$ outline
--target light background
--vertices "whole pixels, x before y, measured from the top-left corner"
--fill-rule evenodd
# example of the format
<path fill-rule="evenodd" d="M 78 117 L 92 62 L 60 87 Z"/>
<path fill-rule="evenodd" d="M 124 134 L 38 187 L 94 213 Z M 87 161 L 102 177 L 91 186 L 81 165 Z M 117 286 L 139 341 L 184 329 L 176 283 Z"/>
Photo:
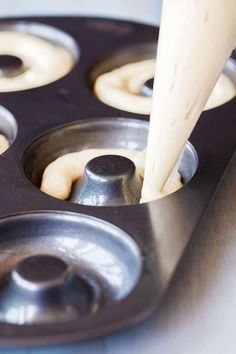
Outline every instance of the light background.
<path fill-rule="evenodd" d="M 105 16 L 130 19 L 137 21 L 146 22 L 157 25 L 159 22 L 161 7 L 161 0 L 39 0 L 0 0 L 0 17 L 27 15 L 38 15 L 42 14 L 45 15 L 49 14 L 54 15 L 63 15 L 68 14 L 75 15 L 79 14 L 97 16 Z"/>

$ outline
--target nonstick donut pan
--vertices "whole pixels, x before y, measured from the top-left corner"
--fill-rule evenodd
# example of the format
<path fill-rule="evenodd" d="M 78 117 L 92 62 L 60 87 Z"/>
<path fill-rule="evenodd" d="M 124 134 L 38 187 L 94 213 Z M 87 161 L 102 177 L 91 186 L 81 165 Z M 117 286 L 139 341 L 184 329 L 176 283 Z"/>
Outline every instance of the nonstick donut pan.
<path fill-rule="evenodd" d="M 142 204 L 120 198 L 121 184 L 116 174 L 118 170 L 122 176 L 132 172 L 132 167 L 120 158 L 117 169 L 110 171 L 108 184 L 101 187 L 101 178 L 91 191 L 103 199 L 110 198 L 115 201 L 114 206 L 76 204 L 77 199 L 61 201 L 41 192 L 39 188 L 43 172 L 49 163 L 63 154 L 89 148 L 127 148 L 142 150 L 146 146 L 149 116 L 119 110 L 102 103 L 93 95 L 92 84 L 98 75 L 121 65 L 155 57 L 158 28 L 136 23 L 98 18 L 50 17 L 0 20 L 0 34 L 3 30 L 26 32 L 47 40 L 67 50 L 73 58 L 74 64 L 69 73 L 63 77 L 44 86 L 20 91 L 0 93 L 0 132 L 8 138 L 11 146 L 0 157 L 0 345 L 37 345 L 87 339 L 123 328 L 142 320 L 158 305 L 188 243 L 210 202 L 222 178 L 235 149 L 235 123 L 236 99 L 203 113 L 185 149 L 179 169 L 184 185 L 182 189 L 162 199 Z M 233 55 L 223 70 L 236 84 L 236 64 Z M 93 161 L 88 172 L 100 171 L 108 163 L 106 159 Z M 89 199 L 90 186 L 88 180 L 82 200 Z M 114 191 L 114 182 L 118 187 Z"/>

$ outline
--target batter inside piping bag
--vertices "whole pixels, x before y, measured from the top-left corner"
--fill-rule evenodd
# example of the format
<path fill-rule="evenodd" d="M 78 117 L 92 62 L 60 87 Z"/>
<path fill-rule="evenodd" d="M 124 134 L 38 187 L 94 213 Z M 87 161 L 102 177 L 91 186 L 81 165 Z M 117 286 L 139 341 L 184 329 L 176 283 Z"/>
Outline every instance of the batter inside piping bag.
<path fill-rule="evenodd" d="M 142 192 L 142 202 L 160 198 L 181 187 L 181 183 L 178 168 L 179 158 L 196 123 L 202 111 L 207 104 L 208 99 L 232 50 L 236 40 L 236 24 L 234 16 L 236 12 L 236 1 L 230 0 L 226 3 L 222 0 L 197 1 L 191 0 L 180 0 L 176 2 L 169 0 L 164 0 L 155 74 L 156 80 L 154 84 L 154 90 L 146 157 L 144 152 L 130 151 L 116 151 L 112 149 L 100 150 L 90 150 L 69 154 L 61 157 L 49 165 L 44 172 L 41 190 L 48 194 L 64 199 L 70 194 L 71 186 L 75 179 L 80 177 L 87 162 L 98 155 L 107 154 L 120 154 L 133 160 L 142 177 L 144 172 L 144 180 Z M 128 82 L 129 89 L 137 89 L 137 82 Z M 120 82 L 120 78 L 113 77 L 113 81 L 117 86 Z M 220 76 L 220 81 L 224 86 L 225 77 Z M 53 187 L 57 178 L 58 180 L 58 188 Z M 217 31 L 221 34 L 220 38 L 215 35 Z M 149 78 L 144 75 L 144 81 Z"/>

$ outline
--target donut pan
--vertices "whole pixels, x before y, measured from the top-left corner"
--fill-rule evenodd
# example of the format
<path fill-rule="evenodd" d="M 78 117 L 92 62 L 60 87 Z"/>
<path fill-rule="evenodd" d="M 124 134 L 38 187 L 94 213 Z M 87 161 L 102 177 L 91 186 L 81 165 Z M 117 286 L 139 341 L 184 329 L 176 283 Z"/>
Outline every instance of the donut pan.
<path fill-rule="evenodd" d="M 148 127 L 148 116 L 129 113 L 105 105 L 94 96 L 91 87 L 96 76 L 119 65 L 154 57 L 158 32 L 157 28 L 136 23 L 98 18 L 42 18 L 10 19 L 0 21 L 0 30 L 11 29 L 28 32 L 62 45 L 73 54 L 75 64 L 71 72 L 62 78 L 45 86 L 18 92 L 0 93 L 0 131 L 6 135 L 12 144 L 8 150 L 0 156 L 0 265 L 0 345 L 37 345 L 87 339 L 123 328 L 141 321 L 158 305 L 188 243 L 210 202 L 222 178 L 235 149 L 235 120 L 236 102 L 235 98 L 219 107 L 204 112 L 190 138 L 180 166 L 180 171 L 185 184 L 182 189 L 160 200 L 142 204 L 106 207 L 87 206 L 57 199 L 40 192 L 39 188 L 41 176 L 46 165 L 62 154 L 85 148 L 102 147 L 142 149 L 146 146 Z M 236 66 L 232 56 L 224 70 L 236 83 Z"/>

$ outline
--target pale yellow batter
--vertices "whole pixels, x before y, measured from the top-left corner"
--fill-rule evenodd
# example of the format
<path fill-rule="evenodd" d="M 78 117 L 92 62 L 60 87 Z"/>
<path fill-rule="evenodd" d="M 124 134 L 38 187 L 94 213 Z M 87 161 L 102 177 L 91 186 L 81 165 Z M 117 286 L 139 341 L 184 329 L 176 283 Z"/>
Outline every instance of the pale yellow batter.
<path fill-rule="evenodd" d="M 215 85 L 236 41 L 236 23 L 235 19 L 236 7 L 235 0 L 182 0 L 164 0 L 155 76 L 154 91 L 147 149 L 142 197 L 142 201 L 148 201 L 162 197 L 181 187 L 180 177 L 178 171 L 179 158 L 196 123 Z M 94 149 L 66 155 L 59 158 L 48 166 L 44 172 L 41 190 L 46 193 L 61 199 L 66 199 L 70 195 L 72 183 L 81 176 L 87 162 L 98 155 L 111 154 L 119 154 L 132 159 L 142 177 L 144 169 L 145 152 L 140 152 L 127 150 L 101 149 Z M 103 99 L 113 99 L 109 95 L 115 86 L 115 97 L 126 105 L 118 108 L 127 109 L 132 103 L 132 98 L 137 92 L 137 88 L 140 84 L 140 78 L 145 81 L 150 77 L 147 72 L 139 77 L 135 68 L 125 67 L 126 74 L 122 77 L 116 75 L 105 77 L 105 96 L 101 80 L 95 85 L 95 92 L 102 91 Z M 215 97 L 221 96 L 221 86 L 228 85 L 229 80 L 223 75 L 219 80 L 220 85 L 217 89 L 212 103 L 208 103 L 208 108 L 216 105 Z M 134 90 L 135 94 L 124 95 L 124 86 L 129 90 Z M 232 98 L 236 93 L 233 86 L 233 93 L 227 96 Z M 132 80 L 128 78 L 132 70 L 134 71 L 131 76 Z M 138 107 L 138 100 L 134 102 Z M 153 65 L 149 60 L 148 65 Z M 222 88 L 224 92 L 229 91 Z M 139 108 L 143 108 L 142 103 Z"/>
<path fill-rule="evenodd" d="M 180 155 L 203 109 L 236 42 L 236 23 L 235 19 L 236 9 L 236 0 L 180 0 L 176 1 L 170 0 L 164 0 L 162 12 L 161 26 L 158 47 L 157 58 L 154 87 L 153 101 L 148 140 L 144 180 L 142 194 L 142 201 L 148 201 L 159 198 L 163 195 L 165 185 L 177 163 Z"/>
<path fill-rule="evenodd" d="M 0 77 L 0 92 L 7 92 L 24 90 L 45 85 L 62 77 L 70 71 L 74 64 L 74 60 L 71 54 L 66 50 L 46 40 L 26 33 L 11 31 L 0 31 L 0 55 L 12 55 L 20 58 L 23 62 L 25 69 L 21 74 L 13 77 Z"/>
<path fill-rule="evenodd" d="M 145 151 L 140 151 L 124 149 L 89 149 L 78 152 L 71 153 L 61 156 L 46 167 L 43 175 L 41 187 L 41 191 L 47 194 L 62 200 L 66 199 L 70 196 L 72 184 L 80 178 L 84 172 L 84 168 L 89 161 L 95 157 L 109 154 L 125 156 L 134 162 L 138 173 L 143 179 L 145 160 Z M 169 194 L 182 187 L 179 174 L 175 174 L 174 179 L 166 188 L 165 193 Z"/>
<path fill-rule="evenodd" d="M 150 114 L 151 108 L 151 98 L 140 95 L 141 90 L 143 83 L 149 79 L 153 78 L 155 69 L 155 60 L 148 60 L 140 62 L 129 64 L 123 66 L 108 73 L 106 73 L 98 77 L 95 83 L 94 88 L 95 95 L 103 102 L 109 105 L 119 109 L 131 112 L 143 114 Z"/>
<path fill-rule="evenodd" d="M 0 154 L 4 153 L 9 147 L 10 145 L 8 140 L 4 135 L 0 134 Z"/>
<path fill-rule="evenodd" d="M 142 114 L 151 114 L 152 98 L 150 97 L 141 96 L 141 91 L 143 86 L 146 81 L 154 77 L 156 59 L 151 59 L 125 65 L 102 75 L 98 77 L 95 83 L 94 88 L 95 95 L 103 102 L 116 108 L 130 112 Z M 236 89 L 235 85 L 225 74 L 221 74 L 209 98 L 204 110 L 209 110 L 225 103 L 234 97 L 236 93 Z"/>

